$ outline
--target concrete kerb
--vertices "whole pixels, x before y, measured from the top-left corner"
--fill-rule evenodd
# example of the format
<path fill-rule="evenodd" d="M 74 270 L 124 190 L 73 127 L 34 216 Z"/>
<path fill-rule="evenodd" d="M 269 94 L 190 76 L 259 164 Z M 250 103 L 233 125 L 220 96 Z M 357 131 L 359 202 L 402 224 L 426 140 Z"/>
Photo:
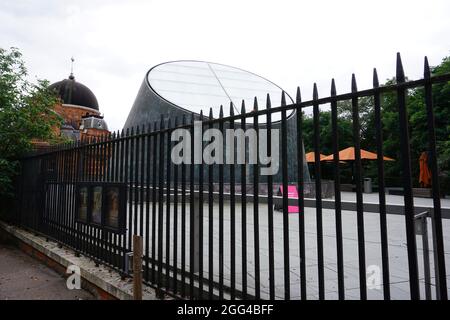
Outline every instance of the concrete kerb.
<path fill-rule="evenodd" d="M 47 242 L 45 237 L 39 236 L 17 227 L 4 222 L 0 220 L 0 232 L 6 232 L 9 236 L 25 245 L 20 248 L 41 260 L 45 260 L 45 263 L 60 273 L 65 271 L 69 265 L 74 265 L 79 266 L 82 280 L 82 286 L 86 289 L 92 292 L 101 299 L 133 300 L 133 294 L 132 290 L 133 286 L 131 279 L 121 280 L 120 274 L 116 271 L 106 266 L 95 267 L 95 262 L 91 259 L 82 255 L 76 258 L 74 250 L 64 247 L 60 248 L 56 242 L 50 240 Z M 143 284 L 143 300 L 157 300 L 155 289 Z M 37 252 L 34 255 L 33 250 Z"/>

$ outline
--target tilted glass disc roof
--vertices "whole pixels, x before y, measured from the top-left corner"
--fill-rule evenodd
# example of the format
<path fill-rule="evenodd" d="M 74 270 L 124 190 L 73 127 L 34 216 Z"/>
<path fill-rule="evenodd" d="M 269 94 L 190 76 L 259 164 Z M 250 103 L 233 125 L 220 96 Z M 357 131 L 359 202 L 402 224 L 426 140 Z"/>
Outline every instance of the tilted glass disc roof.
<path fill-rule="evenodd" d="M 223 105 L 224 116 L 229 116 L 230 102 L 233 103 L 235 116 L 240 114 L 242 101 L 245 100 L 246 112 L 253 110 L 254 98 L 257 97 L 259 110 L 266 108 L 266 95 L 270 95 L 272 107 L 281 106 L 281 99 L 282 89 L 273 83 L 255 74 L 236 68 L 220 64 L 198 61 L 175 61 L 161 64 L 152 68 L 148 74 L 148 81 L 151 87 L 159 96 L 173 104 L 195 113 L 199 114 L 201 109 L 206 118 L 209 114 L 209 109 L 213 108 L 213 118 L 219 118 L 220 105 Z M 281 113 L 273 113 L 271 121 L 280 121 Z M 261 124 L 266 122 L 266 116 L 260 116 L 258 120 Z M 285 102 L 289 104 L 294 103 L 288 94 Z M 253 123 L 253 118 L 246 118 L 246 122 Z"/>

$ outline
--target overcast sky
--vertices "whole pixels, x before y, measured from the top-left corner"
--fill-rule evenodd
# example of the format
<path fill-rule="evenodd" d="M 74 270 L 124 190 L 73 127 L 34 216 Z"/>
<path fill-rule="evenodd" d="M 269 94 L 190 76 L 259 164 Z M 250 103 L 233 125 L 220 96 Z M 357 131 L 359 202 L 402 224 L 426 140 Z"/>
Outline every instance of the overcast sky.
<path fill-rule="evenodd" d="M 256 73 L 271 80 L 293 95 L 297 86 L 301 87 L 304 100 L 311 99 L 312 83 L 317 82 L 320 96 L 329 95 L 330 79 L 335 78 L 339 93 L 349 92 L 351 73 L 356 73 L 359 89 L 371 87 L 373 67 L 377 67 L 381 81 L 395 75 L 395 53 L 401 51 L 407 77 L 414 79 L 422 77 L 423 56 L 428 55 L 431 65 L 437 65 L 444 56 L 450 55 L 450 0 L 406 1 L 344 1 L 285 1 L 205 0 L 173 1 L 169 0 L 121 1 L 80 0 L 76 1 L 50 0 L 1 0 L 0 5 L 0 46 L 4 48 L 17 47 L 22 51 L 31 76 L 55 82 L 67 78 L 70 72 L 70 57 L 75 57 L 74 71 L 76 79 L 89 87 L 95 94 L 110 128 L 114 130 L 122 128 L 146 72 L 150 67 L 165 61 L 185 59 L 203 60 L 231 65 Z"/>

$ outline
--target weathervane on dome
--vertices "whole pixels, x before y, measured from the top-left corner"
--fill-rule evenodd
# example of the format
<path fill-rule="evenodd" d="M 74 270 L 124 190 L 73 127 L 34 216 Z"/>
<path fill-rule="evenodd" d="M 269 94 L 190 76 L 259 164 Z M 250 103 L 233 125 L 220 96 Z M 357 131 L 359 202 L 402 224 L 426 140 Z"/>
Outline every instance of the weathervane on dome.
<path fill-rule="evenodd" d="M 71 72 L 69 78 L 70 79 L 74 79 L 73 70 L 73 65 L 75 60 L 73 56 L 71 58 Z"/>

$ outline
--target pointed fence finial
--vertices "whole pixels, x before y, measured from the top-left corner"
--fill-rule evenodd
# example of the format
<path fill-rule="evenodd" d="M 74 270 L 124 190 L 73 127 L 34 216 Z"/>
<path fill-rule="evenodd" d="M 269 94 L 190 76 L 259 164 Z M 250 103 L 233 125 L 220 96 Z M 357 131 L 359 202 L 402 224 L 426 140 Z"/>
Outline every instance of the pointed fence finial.
<path fill-rule="evenodd" d="M 213 118 L 213 112 L 212 108 L 210 108 L 209 113 L 209 119 L 212 120 Z"/>
<path fill-rule="evenodd" d="M 283 91 L 282 90 L 281 101 L 281 106 L 285 106 L 286 104 L 285 92 Z"/>
<path fill-rule="evenodd" d="M 223 105 L 220 105 L 219 118 L 223 118 Z"/>
<path fill-rule="evenodd" d="M 378 88 L 379 86 L 379 82 L 378 77 L 377 70 L 375 67 L 373 70 L 373 86 L 374 88 Z"/>
<path fill-rule="evenodd" d="M 396 70 L 396 77 L 397 83 L 405 82 L 405 77 L 402 62 L 400 53 L 398 51 L 397 55 Z"/>
<path fill-rule="evenodd" d="M 425 56 L 424 61 L 424 77 L 425 79 L 429 79 L 431 76 L 431 71 L 429 65 L 428 59 L 427 56 Z"/>
<path fill-rule="evenodd" d="M 351 91 L 353 92 L 356 92 L 357 90 L 356 78 L 354 72 L 352 75 L 351 87 Z"/>
<path fill-rule="evenodd" d="M 301 103 L 301 91 L 299 86 L 297 87 L 296 96 L 296 102 L 297 104 Z"/>
<path fill-rule="evenodd" d="M 242 100 L 241 107 L 241 115 L 245 115 L 246 111 L 245 106 L 245 102 L 246 101 Z"/>
<path fill-rule="evenodd" d="M 313 100 L 318 100 L 318 92 L 317 85 L 318 84 L 314 83 L 313 90 Z"/>
<path fill-rule="evenodd" d="M 230 116 L 234 116 L 234 106 L 232 102 L 230 102 Z"/>
<path fill-rule="evenodd" d="M 335 96 L 336 95 L 336 91 L 335 80 L 336 79 L 332 78 L 331 85 L 331 96 Z"/>
<path fill-rule="evenodd" d="M 267 94 L 266 99 L 266 108 L 269 109 L 271 108 L 271 101 L 270 96 L 271 95 Z"/>
<path fill-rule="evenodd" d="M 253 111 L 256 111 L 254 112 L 258 111 L 258 103 L 256 95 L 254 98 Z"/>

